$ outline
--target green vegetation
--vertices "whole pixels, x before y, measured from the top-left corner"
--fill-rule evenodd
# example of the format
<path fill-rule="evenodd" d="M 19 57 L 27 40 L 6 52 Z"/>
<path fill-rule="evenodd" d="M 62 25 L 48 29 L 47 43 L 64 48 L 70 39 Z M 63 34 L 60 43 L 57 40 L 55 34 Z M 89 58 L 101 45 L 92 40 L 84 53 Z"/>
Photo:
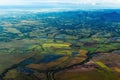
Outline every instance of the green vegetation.
<path fill-rule="evenodd" d="M 119 48 L 120 47 L 120 43 L 111 43 L 107 44 L 100 44 L 98 45 L 98 49 L 95 51 L 102 52 L 108 52 Z"/>
<path fill-rule="evenodd" d="M 118 79 L 117 79 L 115 74 L 111 74 L 113 70 L 119 74 L 119 66 L 120 66 L 115 58 L 109 57 L 114 60 L 109 63 L 109 64 L 113 66 L 113 67 L 108 67 L 106 64 L 99 61 L 94 64 L 89 62 L 91 58 L 91 55 L 92 57 L 96 57 L 99 55 L 96 53 L 103 54 L 108 53 L 108 55 L 112 55 L 113 53 L 111 51 L 120 49 L 120 11 L 118 10 L 102 10 L 98 11 L 74 11 L 42 13 L 40 12 L 30 12 L 28 11 L 27 13 L 23 11 L 22 13 L 15 11 L 15 13 L 10 12 L 6 12 L 7 14 L 0 16 L 0 73 L 1 77 L 5 80 L 51 80 L 55 75 L 55 80 L 80 80 L 78 79 L 85 80 L 120 80 Z M 76 72 L 70 70 L 73 68 L 77 69 L 76 66 L 79 65 L 78 70 L 81 72 L 74 71 Z M 109 62 L 109 58 L 107 61 L 106 57 L 99 58 L 101 58 L 103 62 Z M 119 50 L 117 55 L 118 57 L 120 51 Z M 89 64 L 87 67 L 86 68 L 86 64 Z M 115 66 L 116 66 L 118 67 L 116 69 Z M 61 72 L 60 76 L 59 72 Z M 96 56 L 93 55 L 94 53 Z M 61 76 L 62 73 L 62 78 Z"/>
<path fill-rule="evenodd" d="M 118 80 L 119 78 L 114 74 L 116 73 L 112 72 L 112 70 L 103 63 L 101 62 L 94 62 L 101 67 L 99 68 L 101 69 L 97 69 L 97 70 L 100 74 L 104 76 L 103 80 L 114 80 L 112 79 Z"/>

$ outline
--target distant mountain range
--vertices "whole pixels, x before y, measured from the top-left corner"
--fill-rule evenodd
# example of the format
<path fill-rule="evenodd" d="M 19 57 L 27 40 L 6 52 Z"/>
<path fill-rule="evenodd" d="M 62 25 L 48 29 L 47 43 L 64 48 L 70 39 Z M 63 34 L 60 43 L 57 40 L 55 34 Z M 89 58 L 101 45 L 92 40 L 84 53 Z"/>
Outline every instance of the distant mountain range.
<path fill-rule="evenodd" d="M 115 22 L 119 22 L 120 20 L 120 13 L 116 12 L 109 12 L 111 13 L 106 13 L 101 16 L 103 20 L 105 20 Z"/>

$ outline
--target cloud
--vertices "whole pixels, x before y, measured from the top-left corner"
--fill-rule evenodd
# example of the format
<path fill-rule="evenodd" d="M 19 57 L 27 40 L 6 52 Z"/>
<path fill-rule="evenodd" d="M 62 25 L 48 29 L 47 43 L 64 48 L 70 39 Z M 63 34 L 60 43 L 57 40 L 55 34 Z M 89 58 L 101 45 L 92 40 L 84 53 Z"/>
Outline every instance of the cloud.
<path fill-rule="evenodd" d="M 112 7 L 116 6 L 120 7 L 119 4 L 120 4 L 120 0 L 1 0 L 0 3 L 0 5 L 30 5 L 43 4 L 43 3 L 46 4 L 44 3 L 53 4 L 66 3 L 67 6 L 67 3 L 79 5 L 85 5 L 83 4 L 88 5 L 93 5 L 91 6 L 99 5 L 103 6 L 102 5 L 106 6 L 104 5 L 114 6 Z"/>

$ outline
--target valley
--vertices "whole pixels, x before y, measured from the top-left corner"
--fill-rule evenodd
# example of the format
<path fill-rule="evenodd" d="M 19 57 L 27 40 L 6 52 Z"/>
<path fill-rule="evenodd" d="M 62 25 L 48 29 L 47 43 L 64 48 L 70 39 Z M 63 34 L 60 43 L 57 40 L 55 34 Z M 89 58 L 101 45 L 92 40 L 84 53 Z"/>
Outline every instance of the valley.
<path fill-rule="evenodd" d="M 75 11 L 55 12 L 27 12 L 27 13 L 23 11 L 22 13 L 18 11 L 13 12 L 9 11 L 4 14 L 0 14 L 0 80 L 81 80 L 120 80 L 120 54 L 119 56 L 120 50 L 120 10 L 114 10 L 101 10 L 85 11 L 79 10 Z"/>

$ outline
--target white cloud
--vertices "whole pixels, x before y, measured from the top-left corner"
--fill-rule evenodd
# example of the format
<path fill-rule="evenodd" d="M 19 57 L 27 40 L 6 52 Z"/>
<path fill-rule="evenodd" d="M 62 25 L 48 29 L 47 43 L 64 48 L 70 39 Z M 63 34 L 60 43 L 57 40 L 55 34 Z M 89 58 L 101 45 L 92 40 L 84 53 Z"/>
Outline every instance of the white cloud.
<path fill-rule="evenodd" d="M 98 4 L 103 5 L 109 4 L 113 6 L 118 5 L 120 4 L 120 0 L 1 0 L 0 3 L 0 5 L 26 5 L 24 4 L 29 5 L 33 4 L 32 5 L 34 4 L 35 6 L 35 3 L 66 3 L 79 4 L 87 4 L 94 5 Z"/>

